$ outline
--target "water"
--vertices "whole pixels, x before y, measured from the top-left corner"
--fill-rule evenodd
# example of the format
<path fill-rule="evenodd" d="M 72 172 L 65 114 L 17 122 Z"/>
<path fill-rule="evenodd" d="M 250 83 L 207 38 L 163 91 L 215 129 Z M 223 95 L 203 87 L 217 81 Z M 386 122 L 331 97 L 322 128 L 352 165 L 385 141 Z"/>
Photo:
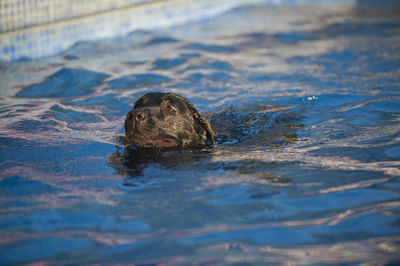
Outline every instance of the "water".
<path fill-rule="evenodd" d="M 240 8 L 209 20 L 150 32 L 138 31 L 119 39 L 79 43 L 61 55 L 40 60 L 2 63 L 0 71 L 0 145 L 1 149 L 0 210 L 0 260 L 2 264 L 173 264 L 219 264 L 310 263 L 321 264 L 398 263 L 400 259 L 399 215 L 400 205 L 400 113 L 400 19 L 396 10 L 366 10 L 336 6 L 251 6 Z M 204 113 L 208 113 L 218 137 L 218 145 L 202 150 L 150 153 L 126 149 L 123 144 L 123 124 L 126 114 L 140 95 L 154 90 L 175 92 L 188 98 Z"/>

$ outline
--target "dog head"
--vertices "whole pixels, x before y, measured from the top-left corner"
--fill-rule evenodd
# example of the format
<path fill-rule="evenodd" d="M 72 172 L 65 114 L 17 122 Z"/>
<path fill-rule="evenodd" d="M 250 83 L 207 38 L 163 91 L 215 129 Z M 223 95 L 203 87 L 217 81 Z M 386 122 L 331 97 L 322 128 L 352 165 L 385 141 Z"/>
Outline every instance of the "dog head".
<path fill-rule="evenodd" d="M 130 144 L 139 148 L 177 148 L 194 147 L 211 144 L 215 144 L 215 135 L 207 118 L 198 111 L 189 100 L 176 94 L 170 93 L 153 92 L 143 95 L 135 104 L 133 110 L 128 113 L 125 122 L 125 132 Z"/>

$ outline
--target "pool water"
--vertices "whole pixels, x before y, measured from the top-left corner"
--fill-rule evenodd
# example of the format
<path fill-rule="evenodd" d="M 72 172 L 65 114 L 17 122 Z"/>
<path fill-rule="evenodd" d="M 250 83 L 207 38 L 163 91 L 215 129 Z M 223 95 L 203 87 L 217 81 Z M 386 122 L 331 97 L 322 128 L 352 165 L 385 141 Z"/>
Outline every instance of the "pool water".
<path fill-rule="evenodd" d="M 25 60 L 0 64 L 0 264 L 121 264 L 214 265 L 282 263 L 303 264 L 395 264 L 400 262 L 400 19 L 397 10 L 351 8 L 343 6 L 282 6 L 259 5 L 242 7 L 204 21 L 151 31 L 136 31 L 122 38 L 78 43 L 60 55 L 35 61 Z M 139 97 L 149 91 L 170 91 L 188 97 L 200 111 L 208 115 L 218 136 L 216 146 L 199 150 L 150 152 L 124 148 L 123 125 L 125 116 Z"/>

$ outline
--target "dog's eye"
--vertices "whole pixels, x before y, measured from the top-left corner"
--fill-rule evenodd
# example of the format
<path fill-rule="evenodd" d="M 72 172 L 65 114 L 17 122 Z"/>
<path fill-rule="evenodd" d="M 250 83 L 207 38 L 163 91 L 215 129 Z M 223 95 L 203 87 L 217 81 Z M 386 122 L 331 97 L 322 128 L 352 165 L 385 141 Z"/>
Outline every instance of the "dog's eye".
<path fill-rule="evenodd" d="M 176 113 L 176 109 L 173 107 L 169 105 L 168 104 L 165 108 L 167 112 L 168 111 L 170 113 Z"/>

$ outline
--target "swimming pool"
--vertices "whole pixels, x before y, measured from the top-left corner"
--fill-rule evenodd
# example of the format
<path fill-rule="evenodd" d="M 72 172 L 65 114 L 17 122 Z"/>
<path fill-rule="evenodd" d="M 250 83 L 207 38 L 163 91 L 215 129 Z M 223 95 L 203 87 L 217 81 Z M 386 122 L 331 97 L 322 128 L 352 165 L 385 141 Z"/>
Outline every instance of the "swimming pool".
<path fill-rule="evenodd" d="M 399 261 L 400 157 L 399 133 L 400 129 L 400 20 L 395 10 L 375 10 L 335 6 L 251 5 L 235 9 L 204 21 L 150 31 L 135 31 L 124 37 L 93 42 L 81 42 L 59 55 L 38 60 L 23 60 L 0 64 L 0 145 L 1 149 L 0 180 L 1 213 L 0 222 L 0 260 L 2 264 L 172 264 L 280 264 L 395 263 Z M 137 98 L 149 91 L 172 91 L 188 98 L 204 113 L 208 115 L 218 136 L 216 147 L 193 151 L 149 153 L 141 151 L 128 151 L 120 141 L 125 116 Z"/>

